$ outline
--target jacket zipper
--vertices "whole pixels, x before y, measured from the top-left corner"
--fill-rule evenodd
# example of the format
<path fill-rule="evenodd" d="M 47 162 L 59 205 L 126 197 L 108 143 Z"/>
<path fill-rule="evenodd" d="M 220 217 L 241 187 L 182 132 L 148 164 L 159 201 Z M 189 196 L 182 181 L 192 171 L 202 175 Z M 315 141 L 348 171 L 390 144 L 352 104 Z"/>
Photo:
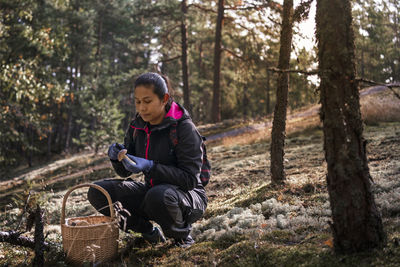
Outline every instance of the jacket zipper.
<path fill-rule="evenodd" d="M 149 132 L 147 127 L 146 126 L 145 131 L 147 135 L 147 140 L 146 149 L 145 158 L 148 159 L 148 153 L 149 149 L 150 137 L 151 131 Z"/>
<path fill-rule="evenodd" d="M 137 128 L 133 126 L 130 126 L 135 129 L 139 129 L 144 130 L 147 136 L 146 148 L 145 157 L 147 159 L 148 159 L 148 155 L 150 140 L 151 130 L 150 132 L 147 126 L 143 129 L 144 128 Z M 154 179 L 150 178 L 150 185 L 151 187 L 155 186 L 153 184 L 153 180 Z"/>
<path fill-rule="evenodd" d="M 144 128 L 138 128 L 131 125 L 130 127 L 134 129 L 143 130 L 144 130 L 147 136 L 146 148 L 145 157 L 147 160 L 148 158 L 148 154 L 149 148 L 150 138 L 151 130 L 150 132 L 147 126 Z"/>
<path fill-rule="evenodd" d="M 148 159 L 148 152 L 149 148 L 150 138 L 151 131 L 149 131 L 147 126 L 146 125 L 145 131 L 147 135 L 147 140 L 146 151 L 145 158 Z M 155 186 L 153 184 L 153 180 L 154 179 L 150 178 L 150 185 L 151 187 Z"/>

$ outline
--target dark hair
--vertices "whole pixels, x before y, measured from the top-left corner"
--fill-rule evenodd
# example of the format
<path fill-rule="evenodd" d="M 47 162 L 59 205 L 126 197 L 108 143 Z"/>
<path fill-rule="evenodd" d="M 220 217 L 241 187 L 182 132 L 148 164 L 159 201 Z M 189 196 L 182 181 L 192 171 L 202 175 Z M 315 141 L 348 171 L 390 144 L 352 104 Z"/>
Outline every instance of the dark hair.
<path fill-rule="evenodd" d="M 148 73 L 141 74 L 136 80 L 134 84 L 134 88 L 141 85 L 148 87 L 152 87 L 155 94 L 162 100 L 164 97 L 167 92 L 170 96 L 168 103 L 168 107 L 172 102 L 173 101 L 171 93 L 171 88 L 169 80 L 166 76 L 153 72 L 146 72 Z"/>

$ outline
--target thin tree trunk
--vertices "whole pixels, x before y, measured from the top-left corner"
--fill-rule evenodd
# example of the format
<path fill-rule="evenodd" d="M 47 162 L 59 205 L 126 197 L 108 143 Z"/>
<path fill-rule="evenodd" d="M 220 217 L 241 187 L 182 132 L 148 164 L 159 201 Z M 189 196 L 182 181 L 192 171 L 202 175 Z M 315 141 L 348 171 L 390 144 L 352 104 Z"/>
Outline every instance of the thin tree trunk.
<path fill-rule="evenodd" d="M 96 61 L 95 80 L 94 86 L 92 87 L 96 90 L 98 88 L 99 82 L 99 76 L 100 70 L 102 63 L 102 52 L 101 48 L 102 44 L 103 21 L 103 13 L 101 9 L 98 14 L 98 23 L 97 28 L 98 26 L 97 33 L 98 31 L 97 38 L 97 45 L 95 57 Z"/>
<path fill-rule="evenodd" d="M 243 102 L 243 118 L 246 119 L 248 117 L 249 113 L 249 107 L 248 90 L 248 85 L 246 84 L 244 85 Z"/>
<path fill-rule="evenodd" d="M 270 71 L 267 71 L 266 89 L 266 115 L 270 114 L 271 109 L 270 108 Z"/>
<path fill-rule="evenodd" d="M 215 41 L 214 54 L 214 69 L 213 92 L 212 118 L 213 122 L 217 122 L 221 121 L 221 107 L 220 84 L 220 73 L 221 57 L 222 33 L 222 29 L 224 17 L 224 0 L 218 0 L 218 11 L 216 27 Z"/>
<path fill-rule="evenodd" d="M 204 43 L 200 42 L 199 49 L 198 53 L 199 57 L 198 65 L 202 75 L 201 75 L 202 77 L 205 73 L 205 67 L 203 61 L 204 52 L 203 51 L 203 44 Z"/>
<path fill-rule="evenodd" d="M 72 128 L 73 119 L 72 116 L 72 106 L 73 104 L 70 98 L 68 109 L 68 115 L 67 130 L 65 144 L 65 152 L 68 153 L 69 153 L 70 144 Z"/>
<path fill-rule="evenodd" d="M 45 248 L 46 250 L 44 239 L 45 241 L 44 234 L 44 220 L 43 222 L 44 213 L 42 209 L 41 209 L 38 204 L 36 209 L 35 216 L 35 231 L 34 236 L 35 246 L 34 251 L 35 249 L 35 257 L 33 262 L 33 266 L 43 266 L 44 264 L 44 254 Z"/>
<path fill-rule="evenodd" d="M 52 136 L 52 130 L 51 130 L 53 126 L 48 126 L 51 128 L 48 130 L 47 143 L 47 157 L 49 160 L 51 156 L 51 152 Z"/>
<path fill-rule="evenodd" d="M 184 104 L 185 106 L 188 110 L 191 115 L 192 113 L 192 109 L 190 101 L 189 77 L 188 64 L 188 48 L 186 19 L 187 13 L 187 2 L 186 0 L 182 0 L 181 5 L 182 16 L 181 21 L 181 44 L 182 54 L 181 58 L 182 70 L 183 92 L 184 96 Z"/>
<path fill-rule="evenodd" d="M 278 76 L 276 100 L 271 138 L 271 164 L 270 168 L 271 174 L 271 179 L 273 183 L 278 184 L 283 183 L 285 179 L 284 167 L 283 163 L 284 157 L 284 149 L 286 120 L 287 104 L 289 81 L 289 74 L 281 71 Z M 292 18 L 293 14 L 293 0 L 284 0 L 282 26 L 280 41 L 280 51 L 278 69 L 289 69 L 290 56 L 292 40 L 292 30 L 293 22 Z"/>
<path fill-rule="evenodd" d="M 382 246 L 386 239 L 380 215 L 377 209 L 371 189 L 371 179 L 367 162 L 366 149 L 366 142 L 363 137 L 363 128 L 361 119 L 358 86 L 356 80 L 354 37 L 352 25 L 351 5 L 349 0 L 318 0 L 316 17 L 317 27 L 318 52 L 321 83 L 320 84 L 320 101 L 322 105 L 320 114 L 323 124 L 325 156 L 328 170 L 327 181 L 333 220 L 331 226 L 333 233 L 335 250 L 344 253 L 358 252 Z"/>
<path fill-rule="evenodd" d="M 75 77 L 74 74 L 74 68 L 71 68 L 71 74 L 70 83 L 69 90 L 70 88 L 68 99 L 68 107 L 67 105 L 68 113 L 67 130 L 65 143 L 65 147 L 64 149 L 66 153 L 69 153 L 70 143 L 72 130 L 72 126 L 73 120 L 72 115 L 73 103 L 71 97 L 71 93 L 72 91 L 73 93 L 76 82 L 77 65 L 75 63 Z M 77 50 L 75 45 L 75 53 L 77 53 Z M 76 54 L 75 57 L 76 59 Z"/>

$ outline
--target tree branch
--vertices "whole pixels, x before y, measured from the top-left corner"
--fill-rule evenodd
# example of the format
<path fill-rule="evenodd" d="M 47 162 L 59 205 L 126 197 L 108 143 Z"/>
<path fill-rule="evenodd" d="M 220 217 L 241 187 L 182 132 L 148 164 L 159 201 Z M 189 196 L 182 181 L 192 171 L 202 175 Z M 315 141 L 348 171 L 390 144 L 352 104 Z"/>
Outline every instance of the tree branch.
<path fill-rule="evenodd" d="M 208 12 L 217 13 L 217 11 L 212 9 L 210 9 L 198 4 L 189 4 L 188 7 L 189 8 L 192 6 L 204 11 Z"/>
<path fill-rule="evenodd" d="M 16 231 L 18 231 L 21 225 L 23 217 L 24 216 L 27 209 L 28 204 L 30 199 L 31 193 L 31 191 L 29 191 L 29 193 L 25 202 L 25 205 L 22 213 L 21 216 L 20 220 L 17 226 Z"/>
<path fill-rule="evenodd" d="M 228 52 L 228 53 L 237 58 L 243 61 L 247 61 L 246 59 L 241 56 L 238 55 L 234 52 L 226 48 L 222 47 L 221 49 L 224 51 Z"/>
<path fill-rule="evenodd" d="M 243 10 L 241 11 L 250 10 L 260 10 L 266 8 L 270 8 L 275 11 L 280 12 L 282 11 L 282 6 L 279 4 L 273 1 L 265 1 L 267 2 L 262 4 L 256 5 L 258 4 L 253 4 L 245 6 L 244 5 L 240 6 L 229 6 L 225 7 L 225 10 Z"/>
<path fill-rule="evenodd" d="M 357 81 L 366 83 L 371 85 L 375 85 L 384 86 L 390 89 L 395 96 L 400 99 L 400 95 L 392 88 L 400 88 L 400 83 L 392 83 L 388 84 L 377 82 L 363 78 L 356 78 Z"/>
<path fill-rule="evenodd" d="M 157 62 L 160 63 L 162 62 L 163 63 L 171 61 L 173 61 L 180 58 L 181 56 L 182 55 L 178 55 L 176 56 L 171 58 L 163 59 Z"/>
<path fill-rule="evenodd" d="M 269 68 L 266 69 L 273 72 L 284 73 L 300 73 L 306 75 L 317 75 L 321 72 L 318 70 L 313 70 L 309 71 L 301 70 L 296 70 L 286 69 L 284 70 L 273 67 Z"/>

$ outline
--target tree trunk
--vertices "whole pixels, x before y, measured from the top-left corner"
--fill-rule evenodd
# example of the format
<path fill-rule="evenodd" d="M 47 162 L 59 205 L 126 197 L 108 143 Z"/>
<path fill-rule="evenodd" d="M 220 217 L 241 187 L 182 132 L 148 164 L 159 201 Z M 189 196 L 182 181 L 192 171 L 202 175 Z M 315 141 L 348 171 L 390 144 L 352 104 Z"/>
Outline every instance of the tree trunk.
<path fill-rule="evenodd" d="M 52 136 L 52 130 L 51 130 L 53 126 L 49 126 L 50 129 L 48 130 L 47 143 L 47 159 L 50 159 L 51 157 L 51 152 Z"/>
<path fill-rule="evenodd" d="M 386 239 L 380 215 L 375 204 L 374 196 L 371 191 L 371 179 L 367 162 L 366 151 L 366 142 L 362 137 L 363 129 L 360 111 L 359 94 L 356 81 L 354 46 L 354 35 L 352 27 L 352 20 L 350 0 L 318 0 L 316 17 L 320 79 L 320 101 L 322 105 L 320 114 L 323 124 L 325 156 L 328 170 L 327 181 L 333 220 L 331 225 L 333 233 L 335 250 L 344 253 L 358 252 L 382 246 Z"/>
<path fill-rule="evenodd" d="M 248 118 L 249 112 L 249 104 L 248 91 L 248 87 L 247 82 L 244 86 L 243 93 L 243 117 L 244 119 Z"/>
<path fill-rule="evenodd" d="M 181 58 L 182 70 L 183 92 L 184 96 L 184 104 L 185 106 L 188 110 L 191 115 L 192 113 L 192 109 L 190 101 L 189 77 L 188 64 L 188 48 L 186 19 L 187 13 L 187 2 L 186 0 L 182 0 L 181 5 L 182 16 L 181 21 L 181 46 L 182 54 Z"/>
<path fill-rule="evenodd" d="M 42 209 L 41 209 L 38 204 L 36 209 L 35 216 L 35 231 L 34 235 L 35 249 L 34 247 L 35 253 L 35 257 L 33 262 L 33 266 L 43 266 L 44 264 L 44 251 L 46 248 L 44 240 L 45 240 L 44 235 L 44 220 L 43 222 L 44 213 Z"/>
<path fill-rule="evenodd" d="M 96 63 L 95 77 L 95 82 L 93 85 L 94 90 L 98 89 L 99 83 L 100 67 L 101 69 L 102 63 L 102 49 L 101 51 L 102 43 L 103 23 L 103 19 L 104 15 L 103 14 L 103 10 L 100 10 L 98 13 L 97 33 L 97 45 L 95 57 Z"/>
<path fill-rule="evenodd" d="M 267 71 L 266 89 L 266 115 L 270 114 L 270 109 L 271 111 L 270 106 L 270 71 Z"/>
<path fill-rule="evenodd" d="M 271 138 L 271 164 L 270 168 L 271 172 L 271 178 L 273 183 L 278 184 L 283 183 L 285 179 L 284 166 L 283 166 L 285 134 L 287 104 L 289 81 L 289 74 L 281 71 L 278 75 L 276 100 Z M 280 39 L 280 51 L 278 68 L 284 70 L 289 68 L 292 39 L 293 13 L 293 0 L 284 0 L 281 36 Z"/>
<path fill-rule="evenodd" d="M 72 106 L 73 104 L 71 100 L 70 101 L 68 108 L 68 115 L 67 130 L 65 144 L 65 149 L 64 149 L 66 153 L 69 153 L 70 145 L 71 136 L 73 120 L 72 115 Z"/>
<path fill-rule="evenodd" d="M 220 74 L 221 56 L 222 34 L 222 29 L 224 17 L 224 0 L 218 0 L 218 13 L 217 18 L 215 38 L 214 61 L 214 69 L 213 92 L 212 118 L 213 122 L 217 122 L 221 121 L 221 108 L 220 85 Z"/>

